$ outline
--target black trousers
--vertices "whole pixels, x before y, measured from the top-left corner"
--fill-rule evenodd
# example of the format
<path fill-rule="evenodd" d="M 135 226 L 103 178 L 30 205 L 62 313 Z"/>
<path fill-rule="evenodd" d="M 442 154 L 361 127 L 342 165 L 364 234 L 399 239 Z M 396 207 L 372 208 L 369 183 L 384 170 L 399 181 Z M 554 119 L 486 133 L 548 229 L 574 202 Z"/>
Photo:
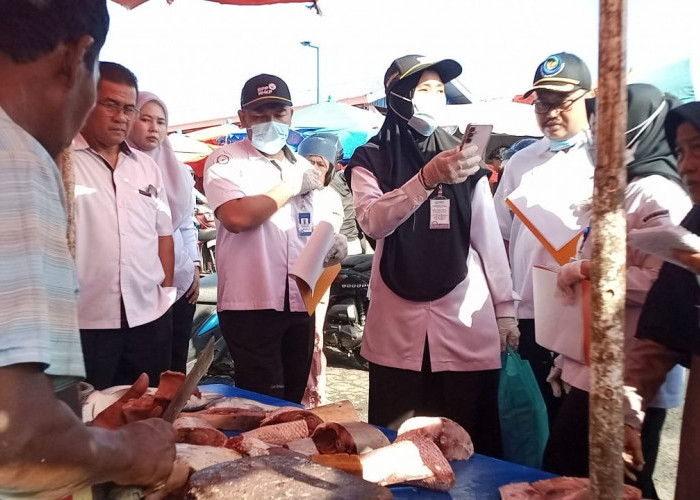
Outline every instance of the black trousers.
<path fill-rule="evenodd" d="M 189 303 L 185 295 L 184 295 L 174 303 L 172 307 L 172 321 L 173 325 L 172 350 L 170 368 L 171 370 L 185 373 L 189 348 L 189 344 L 193 323 L 193 318 L 195 311 L 196 305 Z"/>
<path fill-rule="evenodd" d="M 421 372 L 405 370 L 369 363 L 369 406 L 368 417 L 369 423 L 396 430 L 405 419 L 415 416 L 443 416 L 451 419 L 463 426 L 469 433 L 477 452 L 483 454 L 498 458 L 502 457 L 502 451 L 498 411 L 498 394 L 499 370 L 490 370 L 466 372 L 431 372 L 429 353 L 427 342 Z"/>
<path fill-rule="evenodd" d="M 169 309 L 164 315 L 153 321 L 133 328 L 103 329 L 80 329 L 82 346 L 86 370 L 86 380 L 98 390 L 117 385 L 132 385 L 141 373 L 148 373 L 150 386 L 157 386 L 162 372 L 170 369 L 172 341 L 172 313 Z"/>
<path fill-rule="evenodd" d="M 550 430 L 554 424 L 557 414 L 562 403 L 561 398 L 556 398 L 553 393 L 550 385 L 546 380 L 552 366 L 555 353 L 541 346 L 535 342 L 535 326 L 534 319 L 518 319 L 518 326 L 521 334 L 519 344 L 519 353 L 522 359 L 529 361 L 532 370 L 543 397 L 547 410 Z"/>
<path fill-rule="evenodd" d="M 272 310 L 229 311 L 218 312 L 221 329 L 231 354 L 234 366 L 234 381 L 237 387 L 298 403 L 302 399 L 309 375 L 314 343 L 314 315 L 310 316 L 305 312 L 283 312 Z"/>
<path fill-rule="evenodd" d="M 573 387 L 570 392 L 565 396 L 554 425 L 551 429 L 543 460 L 543 469 L 562 476 L 589 477 L 589 393 Z M 644 469 L 637 473 L 637 482 L 632 484 L 641 489 L 643 498 L 658 499 L 652 478 L 659 446 L 661 432 L 666 414 L 666 409 L 648 407 L 641 433 L 642 449 L 645 460 Z"/>

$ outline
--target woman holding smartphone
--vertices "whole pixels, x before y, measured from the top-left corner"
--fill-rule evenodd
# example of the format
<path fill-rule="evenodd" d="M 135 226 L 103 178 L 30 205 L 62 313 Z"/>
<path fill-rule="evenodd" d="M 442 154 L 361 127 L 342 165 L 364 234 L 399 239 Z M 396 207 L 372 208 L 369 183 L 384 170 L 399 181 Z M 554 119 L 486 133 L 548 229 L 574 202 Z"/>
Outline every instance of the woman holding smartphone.
<path fill-rule="evenodd" d="M 481 168 L 476 146 L 460 147 L 459 140 L 438 126 L 446 105 L 445 83 L 461 74 L 461 66 L 453 60 L 431 61 L 415 54 L 395 59 L 384 76 L 388 113 L 379 134 L 356 150 L 347 167 L 358 222 L 365 233 L 377 241 L 370 285 L 370 301 L 361 354 L 370 362 L 369 389 L 369 422 L 396 429 L 405 419 L 415 415 L 441 415 L 455 420 L 470 433 L 478 453 L 501 456 L 497 401 L 500 354 L 508 341 L 516 349 L 519 333 L 515 322 L 512 286 L 507 258 L 497 223 L 485 169 Z"/>

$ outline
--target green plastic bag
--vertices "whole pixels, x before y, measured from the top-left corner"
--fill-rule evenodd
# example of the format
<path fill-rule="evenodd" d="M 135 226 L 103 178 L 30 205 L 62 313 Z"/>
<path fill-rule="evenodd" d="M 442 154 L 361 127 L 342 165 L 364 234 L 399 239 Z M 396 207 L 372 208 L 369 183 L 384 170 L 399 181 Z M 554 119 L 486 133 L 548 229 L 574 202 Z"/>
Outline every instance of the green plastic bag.
<path fill-rule="evenodd" d="M 499 417 L 504 455 L 505 460 L 524 465 L 537 468 L 541 467 L 544 450 L 549 434 L 548 418 L 546 407 L 528 360 L 522 360 L 519 354 L 508 347 L 507 351 L 502 354 L 502 367 L 500 373 L 498 398 L 499 406 Z"/>

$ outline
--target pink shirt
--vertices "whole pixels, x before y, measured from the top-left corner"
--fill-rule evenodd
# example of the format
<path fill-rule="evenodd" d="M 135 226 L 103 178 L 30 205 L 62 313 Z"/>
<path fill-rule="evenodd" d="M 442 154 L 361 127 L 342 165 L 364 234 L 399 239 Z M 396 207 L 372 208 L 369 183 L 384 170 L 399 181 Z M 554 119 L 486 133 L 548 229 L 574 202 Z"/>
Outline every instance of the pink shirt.
<path fill-rule="evenodd" d="M 76 236 L 76 260 L 80 287 L 79 310 L 79 325 L 81 329 L 104 329 L 121 328 L 120 297 L 123 301 L 129 327 L 139 326 L 157 319 L 167 311 L 175 297 L 175 289 L 159 286 L 165 276 L 158 254 L 158 237 L 172 235 L 172 222 L 160 170 L 150 157 L 123 144 L 114 172 L 102 157 L 90 148 L 80 134 L 74 141 Z"/>
<path fill-rule="evenodd" d="M 678 183 L 657 175 L 652 175 L 630 181 L 625 190 L 625 206 L 627 231 L 644 228 L 668 225 L 678 225 L 692 207 L 689 197 Z M 661 260 L 628 246 L 626 258 L 626 291 L 624 352 L 626 356 L 637 341 L 634 337 L 643 306 L 650 288 L 657 277 L 662 264 Z M 562 368 L 562 380 L 579 389 L 590 392 L 590 367 L 562 355 L 557 359 L 556 364 Z M 683 371 L 680 366 L 671 372 L 669 381 L 650 406 L 666 408 L 678 405 L 682 398 L 682 387 Z M 588 239 L 580 252 L 580 258 L 590 258 L 592 247 L 591 239 Z"/>
<path fill-rule="evenodd" d="M 218 310 L 258 310 L 267 309 L 284 311 L 285 281 L 289 288 L 290 310 L 298 312 L 307 310 L 295 281 L 287 275 L 308 240 L 308 236 L 300 236 L 298 221 L 300 214 L 309 213 L 314 226 L 317 222 L 313 208 L 316 192 L 311 193 L 293 197 L 260 226 L 240 233 L 231 233 L 216 220 L 217 233 Z M 282 181 L 281 169 L 307 169 L 312 167 L 303 157 L 295 155 L 296 163 L 286 160 L 273 162 L 264 156 L 247 139 L 216 149 L 207 159 L 204 176 L 205 193 L 214 211 L 228 201 L 248 196 L 264 194 Z"/>
<path fill-rule="evenodd" d="M 387 193 L 382 192 L 374 175 L 364 168 L 355 167 L 352 172 L 352 186 L 357 219 L 364 232 L 378 241 L 372 268 L 370 287 L 371 299 L 365 328 L 361 353 L 368 361 L 386 366 L 417 371 L 421 369 L 426 331 L 429 340 L 432 371 L 474 371 L 500 368 L 500 344 L 496 317 L 514 316 L 514 296 L 508 263 L 497 220 L 487 178 L 480 179 L 474 191 L 472 202 L 472 216 L 467 277 L 447 295 L 434 301 L 420 302 L 406 300 L 393 293 L 383 282 L 379 268 L 385 237 L 389 235 L 427 200 L 430 193 L 425 190 L 416 176 L 399 188 Z"/>

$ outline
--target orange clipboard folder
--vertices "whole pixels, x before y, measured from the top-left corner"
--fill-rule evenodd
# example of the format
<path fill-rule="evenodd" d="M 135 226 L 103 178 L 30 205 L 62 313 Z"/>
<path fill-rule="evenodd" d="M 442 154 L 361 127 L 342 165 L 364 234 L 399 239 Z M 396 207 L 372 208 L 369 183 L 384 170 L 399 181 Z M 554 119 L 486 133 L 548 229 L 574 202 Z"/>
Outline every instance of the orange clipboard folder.
<path fill-rule="evenodd" d="M 537 344 L 581 363 L 590 364 L 590 280 L 583 280 L 574 288 L 575 294 L 572 300 L 565 300 L 557 290 L 557 271 L 541 266 L 533 266 L 533 289 L 535 316 L 535 337 Z"/>
<path fill-rule="evenodd" d="M 308 283 L 303 279 L 297 276 L 292 275 L 298 286 L 306 307 L 309 316 L 313 314 L 318 304 L 322 299 L 325 293 L 330 287 L 341 269 L 341 264 L 336 264 L 323 270 L 323 272 L 316 283 Z"/>
<path fill-rule="evenodd" d="M 558 250 L 552 246 L 552 245 L 522 212 L 512 203 L 510 199 L 506 198 L 505 201 L 508 206 L 513 212 L 523 223 L 537 238 L 547 251 L 549 252 L 559 265 L 563 265 L 569 262 L 576 254 L 578 241 L 583 231 L 580 232 L 572 239 Z"/>

